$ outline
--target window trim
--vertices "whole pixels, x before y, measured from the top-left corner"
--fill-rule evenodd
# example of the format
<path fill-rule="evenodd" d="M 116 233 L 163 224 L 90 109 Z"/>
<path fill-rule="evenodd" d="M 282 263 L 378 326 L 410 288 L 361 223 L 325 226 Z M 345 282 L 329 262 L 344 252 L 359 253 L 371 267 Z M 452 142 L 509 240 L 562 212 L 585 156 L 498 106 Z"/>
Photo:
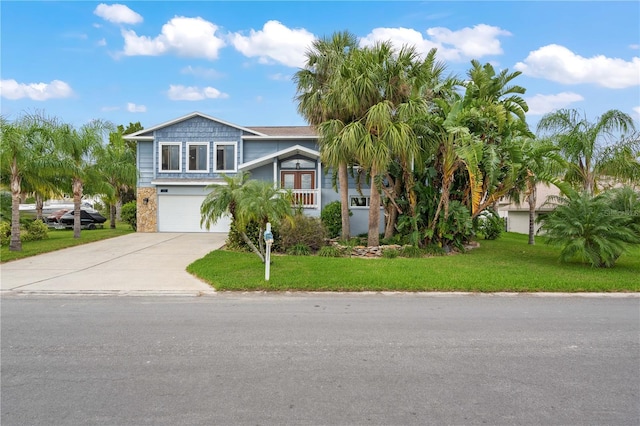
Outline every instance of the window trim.
<path fill-rule="evenodd" d="M 187 160 L 185 165 L 187 173 L 209 173 L 210 167 L 210 142 L 188 142 L 186 145 L 186 150 Z M 202 170 L 196 169 L 190 169 L 190 150 L 191 146 L 206 146 L 206 168 Z"/>
<path fill-rule="evenodd" d="M 182 142 L 159 142 L 159 146 L 158 167 L 159 173 L 182 173 Z M 164 146 L 178 146 L 179 155 L 178 162 L 178 169 L 164 170 L 162 167 L 162 150 Z"/>
<path fill-rule="evenodd" d="M 370 207 L 370 195 L 350 194 L 349 197 L 349 209 L 369 209 Z M 362 199 L 362 198 L 366 199 L 366 205 L 364 206 L 353 205 L 353 199 L 357 199 L 355 198 Z M 381 203 L 380 208 L 384 208 L 383 202 L 384 200 L 384 196 L 383 198 L 382 194 L 380 199 Z"/>
<path fill-rule="evenodd" d="M 213 152 L 214 150 L 213 159 L 213 163 L 214 173 L 222 173 L 237 172 L 238 168 L 238 143 L 234 141 L 229 142 L 214 142 Z M 233 146 L 234 152 L 234 168 L 230 169 L 218 170 L 217 159 L 217 150 L 218 146 Z"/>

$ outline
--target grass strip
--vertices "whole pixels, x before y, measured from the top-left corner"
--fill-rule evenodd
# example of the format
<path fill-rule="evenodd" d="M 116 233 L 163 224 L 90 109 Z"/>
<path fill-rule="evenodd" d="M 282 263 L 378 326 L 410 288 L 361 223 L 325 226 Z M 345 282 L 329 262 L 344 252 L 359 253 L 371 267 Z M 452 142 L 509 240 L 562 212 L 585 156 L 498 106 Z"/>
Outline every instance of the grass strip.
<path fill-rule="evenodd" d="M 191 264 L 186 270 L 209 283 L 219 291 L 453 291 L 478 292 L 640 292 L 640 246 L 621 256 L 613 269 L 599 269 L 578 263 L 559 263 L 559 248 L 546 245 L 542 237 L 537 237 L 537 244 L 533 246 L 527 245 L 527 235 L 509 233 L 494 241 L 480 240 L 480 247 L 463 254 L 418 259 L 398 258 L 391 259 L 331 258 L 312 256 L 272 256 L 270 281 L 264 281 L 264 266 L 254 254 L 217 250 Z"/>
<path fill-rule="evenodd" d="M 10 261 L 20 259 L 45 253 L 101 240 L 115 237 L 127 234 L 133 232 L 128 224 L 118 223 L 116 229 L 112 229 L 107 226 L 93 230 L 82 230 L 80 239 L 73 238 L 73 230 L 61 230 L 51 229 L 48 234 L 49 238 L 43 240 L 22 242 L 22 251 L 10 251 L 7 245 L 0 248 L 0 262 L 4 263 Z"/>

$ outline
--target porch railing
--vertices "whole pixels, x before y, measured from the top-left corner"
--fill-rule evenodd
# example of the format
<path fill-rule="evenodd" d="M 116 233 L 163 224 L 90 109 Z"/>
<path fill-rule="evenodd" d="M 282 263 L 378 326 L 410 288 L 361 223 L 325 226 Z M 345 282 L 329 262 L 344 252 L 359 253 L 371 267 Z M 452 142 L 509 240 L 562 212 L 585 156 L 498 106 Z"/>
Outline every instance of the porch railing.
<path fill-rule="evenodd" d="M 294 196 L 295 204 L 304 208 L 317 208 L 319 198 L 317 189 L 291 189 Z"/>

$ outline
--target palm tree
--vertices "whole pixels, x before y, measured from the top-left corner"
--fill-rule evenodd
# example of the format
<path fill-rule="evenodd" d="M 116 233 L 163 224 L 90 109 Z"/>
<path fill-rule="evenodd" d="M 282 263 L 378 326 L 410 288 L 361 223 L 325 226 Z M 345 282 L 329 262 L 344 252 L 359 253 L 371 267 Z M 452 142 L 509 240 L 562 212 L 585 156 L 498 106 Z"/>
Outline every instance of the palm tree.
<path fill-rule="evenodd" d="M 538 184 L 543 183 L 548 185 L 552 183 L 566 192 L 566 186 L 557 177 L 562 169 L 566 166 L 564 160 L 558 153 L 558 148 L 546 140 L 525 137 L 520 139 L 522 144 L 522 165 L 518 179 L 512 190 L 506 196 L 518 205 L 521 201 L 520 196 L 523 195 L 528 204 L 529 212 L 529 232 L 528 245 L 535 245 L 535 211 L 537 203 L 537 188 Z"/>
<path fill-rule="evenodd" d="M 417 50 L 408 46 L 396 51 L 388 41 L 355 51 L 343 63 L 332 84 L 329 93 L 333 104 L 339 105 L 351 119 L 347 120 L 331 119 L 324 122 L 319 126 L 320 132 L 330 141 L 328 145 L 345 149 L 369 175 L 371 191 L 370 196 L 368 246 L 376 246 L 379 242 L 379 230 L 381 191 L 384 177 L 387 173 L 392 162 L 399 162 L 404 179 L 404 187 L 409 199 L 410 215 L 415 215 L 415 195 L 413 191 L 413 164 L 422 152 L 421 140 L 415 130 L 416 119 L 428 114 L 427 95 L 432 96 L 427 89 L 427 85 L 439 80 L 443 67 L 434 60 L 435 51 L 430 52 L 426 60 L 420 62 Z"/>
<path fill-rule="evenodd" d="M 586 117 L 574 109 L 561 109 L 543 116 L 538 125 L 538 131 L 547 134 L 554 141 L 569 164 L 569 168 L 565 175 L 565 180 L 575 186 L 591 194 L 598 192 L 601 179 L 605 177 L 638 182 L 640 165 L 639 159 L 640 153 L 640 139 L 636 137 L 630 138 L 625 138 L 628 132 L 635 130 L 633 119 L 628 115 L 618 110 L 609 110 L 593 122 L 589 122 Z"/>
<path fill-rule="evenodd" d="M 483 64 L 473 59 L 472 67 L 468 72 L 468 81 L 464 83 L 465 91 L 463 102 L 466 110 L 464 125 L 484 143 L 482 157 L 479 163 L 480 180 L 482 181 L 482 187 L 471 203 L 472 209 L 472 217 L 476 217 L 486 209 L 494 206 L 497 201 L 512 190 L 521 171 L 522 147 L 518 140 L 524 137 L 533 137 L 526 123 L 525 114 L 528 110 L 528 105 L 520 95 L 525 94 L 526 88 L 513 84 L 513 80 L 519 76 L 521 72 L 509 72 L 508 68 L 497 73 L 491 64 Z"/>
<path fill-rule="evenodd" d="M 96 151 L 97 162 L 96 167 L 102 181 L 106 186 L 104 193 L 109 204 L 110 220 L 110 227 L 115 230 L 116 224 L 116 205 L 122 204 L 122 196 L 131 188 L 135 187 L 137 176 L 137 168 L 135 162 L 135 158 L 131 150 L 125 145 L 123 140 L 121 139 L 112 139 L 111 143 L 104 147 L 99 147 Z"/>
<path fill-rule="evenodd" d="M 575 258 L 594 267 L 613 267 L 617 259 L 632 245 L 640 244 L 640 228 L 632 215 L 616 210 L 611 207 L 613 201 L 608 193 L 603 193 L 595 196 L 586 191 L 578 192 L 572 190 L 568 196 L 560 196 L 554 198 L 556 209 L 542 220 L 542 226 L 549 244 L 562 246 L 560 260 L 565 262 Z"/>
<path fill-rule="evenodd" d="M 31 163 L 32 157 L 31 147 L 28 141 L 28 132 L 24 125 L 18 122 L 11 123 L 1 116 L 0 127 L 0 138 L 2 142 L 0 145 L 0 156 L 3 174 L 10 177 L 10 187 L 12 200 L 11 219 L 11 236 L 9 248 L 12 251 L 21 251 L 22 247 L 20 237 L 20 223 L 19 208 L 21 191 L 21 183 L 23 175 Z"/>
<path fill-rule="evenodd" d="M 31 189 L 35 188 L 37 182 L 42 184 L 41 176 L 56 162 L 50 156 L 42 155 L 42 147 L 46 142 L 47 129 L 43 124 L 45 120 L 41 115 L 21 116 L 13 122 L 9 122 L 6 118 L 0 116 L 0 159 L 0 163 L 3 179 L 8 178 L 12 198 L 11 207 L 11 236 L 9 248 L 12 251 L 21 251 L 22 247 L 20 236 L 20 215 L 19 210 L 20 198 L 24 189 L 23 184 L 31 185 Z"/>
<path fill-rule="evenodd" d="M 232 224 L 240 233 L 243 239 L 256 255 L 264 262 L 264 250 L 262 242 L 263 232 L 268 221 L 276 223 L 291 216 L 291 204 L 293 199 L 290 193 L 284 192 L 275 188 L 272 183 L 254 180 L 249 180 L 250 174 L 246 172 L 242 172 L 235 177 L 223 176 L 226 185 L 209 185 L 212 190 L 206 197 L 201 206 L 201 225 L 205 226 L 207 230 L 221 218 L 225 215 L 231 216 Z M 259 227 L 259 247 L 258 249 L 245 232 L 251 223 L 257 223 Z"/>
<path fill-rule="evenodd" d="M 306 53 L 307 61 L 304 68 L 298 71 L 294 76 L 297 88 L 298 111 L 312 126 L 316 127 L 326 120 L 335 119 L 346 121 L 350 118 L 338 104 L 332 101 L 329 93 L 332 79 L 343 63 L 357 47 L 357 36 L 347 31 L 334 33 L 330 38 L 326 37 L 315 40 L 311 47 Z M 319 142 L 322 161 L 328 165 L 338 169 L 338 181 L 341 200 L 341 210 L 342 226 L 341 237 L 346 240 L 350 238 L 348 187 L 348 164 L 351 160 L 351 156 L 345 147 L 326 137 L 321 132 Z"/>
<path fill-rule="evenodd" d="M 54 123 L 57 128 L 55 135 L 59 156 L 60 168 L 71 180 L 71 187 L 74 203 L 74 238 L 80 238 L 81 230 L 81 202 L 85 182 L 92 179 L 97 172 L 95 166 L 96 156 L 102 146 L 107 134 L 113 127 L 111 123 L 98 120 L 93 120 L 77 129 L 67 124 L 58 125 Z"/>
<path fill-rule="evenodd" d="M 454 102 L 448 102 L 442 99 L 436 99 L 435 103 L 438 107 L 436 113 L 430 117 L 430 124 L 432 131 L 431 139 L 437 143 L 435 156 L 436 160 L 435 166 L 439 174 L 440 198 L 433 217 L 427 237 L 431 238 L 435 237 L 435 231 L 440 219 L 440 212 L 444 212 L 444 222 L 446 222 L 449 214 L 450 193 L 456 172 L 461 168 L 466 170 L 468 186 L 472 201 L 472 206 L 479 204 L 479 199 L 483 182 L 478 166 L 482 153 L 482 143 L 477 136 L 471 134 L 468 128 L 463 125 L 466 112 L 461 98 Z"/>

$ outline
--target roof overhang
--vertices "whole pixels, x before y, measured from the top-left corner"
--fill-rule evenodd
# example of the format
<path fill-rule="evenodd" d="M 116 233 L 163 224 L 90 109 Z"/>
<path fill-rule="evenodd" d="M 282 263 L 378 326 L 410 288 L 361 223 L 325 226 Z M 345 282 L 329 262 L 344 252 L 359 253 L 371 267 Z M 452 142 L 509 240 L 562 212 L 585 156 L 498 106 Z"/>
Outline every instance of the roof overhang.
<path fill-rule="evenodd" d="M 198 180 L 187 180 L 165 179 L 156 179 L 151 181 L 151 184 L 157 186 L 198 186 L 205 187 L 209 185 L 227 185 L 227 182 L 222 179 Z"/>
<path fill-rule="evenodd" d="M 281 160 L 300 155 L 316 159 L 320 157 L 320 153 L 318 151 L 307 148 L 300 145 L 295 145 L 295 146 L 270 154 L 243 164 L 239 166 L 238 170 L 249 170 L 272 163 L 274 159 Z"/>
<path fill-rule="evenodd" d="M 318 140 L 318 136 L 311 135 L 295 136 L 265 136 L 247 135 L 243 135 L 241 139 L 248 140 L 309 140 L 314 141 Z"/>

